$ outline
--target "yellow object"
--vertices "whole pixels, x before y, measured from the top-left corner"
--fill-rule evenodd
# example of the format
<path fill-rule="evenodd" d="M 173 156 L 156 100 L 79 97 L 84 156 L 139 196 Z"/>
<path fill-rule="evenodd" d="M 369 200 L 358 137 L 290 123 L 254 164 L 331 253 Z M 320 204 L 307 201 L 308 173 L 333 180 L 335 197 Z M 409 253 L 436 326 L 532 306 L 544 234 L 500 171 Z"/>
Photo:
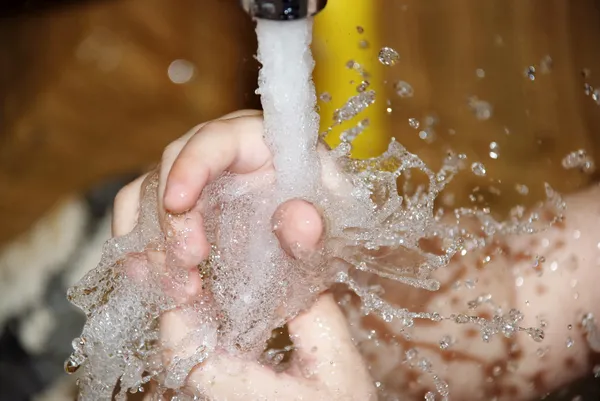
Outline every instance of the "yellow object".
<path fill-rule="evenodd" d="M 351 97 L 357 95 L 357 88 L 363 80 L 359 72 L 345 67 L 351 59 L 360 64 L 363 70 L 369 73 L 369 88 L 376 91 L 376 102 L 355 118 L 336 127 L 327 137 L 327 142 L 333 146 L 339 144 L 341 132 L 355 126 L 365 118 L 369 118 L 369 127 L 354 140 L 353 157 L 362 158 L 377 156 L 387 149 L 389 138 L 386 91 L 384 85 L 384 66 L 377 60 L 381 44 L 379 38 L 378 20 L 379 0 L 329 0 L 327 6 L 315 19 L 315 32 L 313 42 L 313 51 L 316 61 L 314 78 L 318 94 L 327 93 L 331 95 L 331 101 L 319 100 L 322 133 L 332 125 L 334 111 L 342 106 Z"/>

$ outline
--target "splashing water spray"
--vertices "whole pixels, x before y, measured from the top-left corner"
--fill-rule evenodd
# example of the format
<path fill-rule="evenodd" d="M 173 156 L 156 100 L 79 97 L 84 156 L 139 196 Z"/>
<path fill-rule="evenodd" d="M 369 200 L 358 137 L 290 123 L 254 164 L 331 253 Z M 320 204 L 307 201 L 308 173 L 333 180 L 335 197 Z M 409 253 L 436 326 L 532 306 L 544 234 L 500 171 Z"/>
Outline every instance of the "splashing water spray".
<path fill-rule="evenodd" d="M 257 21 L 258 57 L 262 65 L 258 88 L 264 111 L 264 137 L 274 157 L 275 186 L 272 177 L 243 180 L 226 174 L 204 190 L 202 200 L 206 203 L 205 228 L 213 250 L 208 260 L 200 267 L 207 295 L 181 307 L 172 296 L 188 279 L 174 260 L 164 257 L 170 246 L 158 223 L 157 173 L 144 185 L 139 223 L 130 234 L 106 242 L 100 264 L 67 293 L 70 300 L 87 314 L 87 322 L 80 337 L 73 341 L 74 352 L 65 364 L 68 373 L 81 369 L 79 400 L 110 400 L 117 385 L 120 390 L 116 399 L 125 399 L 127 392 L 137 392 L 152 379 L 160 390 L 178 393 L 191 369 L 220 349 L 238 357 L 256 360 L 261 356 L 272 331 L 311 306 L 321 292 L 332 287 L 344 287 L 360 299 L 361 308 L 346 307 L 353 329 L 360 331 L 360 318 L 370 315 L 392 324 L 399 335 L 406 337 L 415 320 L 434 322 L 450 321 L 478 328 L 484 341 L 499 333 L 507 337 L 524 330 L 537 342 L 544 336 L 540 328 L 520 327 L 521 312 L 496 310 L 490 318 L 463 315 L 445 315 L 435 312 L 413 312 L 388 302 L 381 285 L 372 285 L 372 277 L 435 292 L 441 284 L 432 274 L 446 265 L 458 251 L 487 246 L 496 234 L 532 233 L 553 223 L 539 218 L 541 210 L 554 209 L 553 218 L 559 219 L 564 204 L 559 196 L 547 185 L 547 202 L 528 214 L 522 213 L 503 223 L 494 219 L 488 209 L 461 209 L 445 211 L 434 206 L 435 199 L 465 163 L 459 156 L 449 152 L 440 171 L 435 171 L 393 139 L 386 152 L 375 158 L 360 160 L 350 158 L 353 135 L 346 135 L 339 146 L 330 149 L 320 136 L 315 89 L 311 78 L 314 63 L 310 48 L 312 37 L 312 16 L 325 6 L 326 1 L 245 1 L 241 4 Z M 294 259 L 281 250 L 272 229 L 271 217 L 280 203 L 298 197 L 318 206 L 327 222 L 323 249 L 308 258 Z M 191 332 L 186 340 L 201 345 L 192 356 L 165 365 L 162 361 L 158 318 L 165 312 L 177 307 L 193 318 L 201 329 Z M 335 111 L 334 125 L 351 120 L 378 100 L 374 91 L 364 88 Z M 440 399 L 449 399 L 448 386 L 413 349 L 405 355 L 408 364 L 421 364 L 430 376 Z M 398 54 L 387 47 L 379 55 L 382 65 L 394 65 Z M 428 178 L 428 185 L 414 185 L 411 172 L 417 170 Z M 423 246 L 425 240 L 439 244 L 434 250 Z M 351 66 L 360 74 L 367 74 L 358 66 Z M 126 267 L 135 265 L 136 277 Z M 165 279 L 172 284 L 165 290 Z"/>

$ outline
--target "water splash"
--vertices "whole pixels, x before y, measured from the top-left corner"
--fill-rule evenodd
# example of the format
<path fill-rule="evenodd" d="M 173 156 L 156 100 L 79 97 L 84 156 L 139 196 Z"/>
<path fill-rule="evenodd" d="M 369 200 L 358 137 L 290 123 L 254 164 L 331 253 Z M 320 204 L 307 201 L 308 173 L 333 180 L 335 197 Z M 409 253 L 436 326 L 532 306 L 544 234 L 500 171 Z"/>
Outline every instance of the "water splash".
<path fill-rule="evenodd" d="M 365 160 L 351 159 L 352 141 L 368 124 L 366 118 L 343 135 L 341 144 L 331 150 L 318 133 L 318 115 L 314 112 L 317 98 L 310 77 L 313 65 L 310 47 L 311 21 L 284 22 L 284 26 L 263 20 L 258 24 L 259 58 L 263 64 L 259 88 L 265 112 L 265 138 L 274 156 L 276 186 L 272 176 L 244 180 L 232 175 L 223 176 L 204 190 L 206 236 L 213 247 L 209 259 L 198 268 L 203 278 L 204 294 L 182 306 L 177 300 L 189 277 L 170 255 L 169 235 L 160 230 L 157 195 L 158 178 L 155 172 L 144 185 L 139 223 L 131 234 L 106 242 L 100 264 L 69 291 L 69 299 L 89 317 L 80 338 L 74 342 L 74 353 L 65 366 L 70 372 L 83 368 L 80 390 L 81 400 L 109 400 L 116 385 L 120 385 L 119 401 L 130 391 L 137 391 L 152 379 L 163 389 L 179 391 L 192 367 L 207 359 L 219 348 L 242 358 L 259 359 L 272 331 L 312 305 L 321 291 L 340 283 L 361 299 L 360 316 L 376 316 L 388 323 L 396 323 L 405 335 L 417 320 L 477 327 L 484 342 L 499 334 L 509 339 L 522 331 L 538 342 L 545 338 L 542 328 L 522 327 L 523 314 L 515 309 L 506 311 L 496 307 L 491 319 L 473 315 L 411 311 L 388 302 L 380 287 L 366 285 L 363 277 L 375 277 L 432 292 L 439 291 L 441 284 L 433 273 L 447 266 L 456 254 L 489 245 L 498 234 L 533 233 L 560 219 L 564 205 L 559 195 L 546 184 L 547 201 L 527 214 L 523 210 L 502 222 L 495 219 L 489 209 L 463 208 L 446 210 L 436 207 L 436 199 L 463 167 L 461 156 L 449 151 L 440 169 L 435 171 L 393 139 L 383 155 Z M 281 250 L 272 231 L 271 216 L 280 202 L 298 196 L 319 206 L 328 222 L 322 250 L 308 259 L 292 259 Z M 197 345 L 187 358 L 163 364 L 158 317 L 177 307 L 201 328 L 189 334 L 180 346 Z M 376 102 L 375 92 L 361 85 L 355 95 L 333 113 L 334 127 L 356 117 Z M 416 349 L 406 350 L 406 364 L 427 374 L 442 400 L 449 399 L 449 386 Z M 478 119 L 488 119 L 492 114 L 490 105 L 472 97 L 471 104 Z M 384 47 L 378 59 L 390 67 L 400 59 L 397 51 Z M 349 66 L 366 80 L 369 74 L 353 61 Z M 544 222 L 539 216 L 550 207 L 554 212 L 552 221 Z M 474 163 L 473 174 L 485 176 L 483 164 Z M 422 245 L 425 240 L 439 244 L 436 250 L 428 250 Z M 414 171 L 427 177 L 425 185 L 413 178 Z M 473 306 L 491 302 L 487 296 L 475 299 Z M 439 346 L 449 348 L 452 339 L 444 339 Z M 277 364 L 278 357 L 265 358 Z M 435 399 L 433 391 L 426 396 Z"/>

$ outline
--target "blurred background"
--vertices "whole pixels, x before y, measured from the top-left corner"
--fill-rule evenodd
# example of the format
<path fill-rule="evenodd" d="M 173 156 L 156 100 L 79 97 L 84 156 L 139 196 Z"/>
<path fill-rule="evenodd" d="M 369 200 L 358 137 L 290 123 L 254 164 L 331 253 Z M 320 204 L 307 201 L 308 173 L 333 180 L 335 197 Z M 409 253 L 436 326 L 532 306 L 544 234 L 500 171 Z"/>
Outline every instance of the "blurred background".
<path fill-rule="evenodd" d="M 165 146 L 196 124 L 240 108 L 261 108 L 255 91 L 258 67 L 253 24 L 234 0 L 14 0 L 0 7 L 0 401 L 73 399 L 73 379 L 63 376 L 61 365 L 70 352 L 70 340 L 79 334 L 83 320 L 65 301 L 64 291 L 99 261 L 100 246 L 110 234 L 109 215 L 113 197 L 122 185 L 158 162 Z M 331 0 L 327 10 L 317 18 L 314 51 L 317 62 L 316 79 L 324 130 L 331 124 L 331 113 L 365 84 L 357 66 L 369 72 L 368 85 L 379 93 L 376 104 L 367 112 L 368 128 L 357 140 L 356 157 L 379 154 L 392 136 L 436 168 L 449 149 L 466 154 L 468 162 L 481 162 L 486 174 L 466 172 L 458 177 L 442 201 L 447 204 L 490 206 L 501 215 L 517 204 L 530 204 L 543 198 L 543 181 L 566 193 L 577 190 L 596 180 L 592 169 L 564 170 L 562 160 L 571 152 L 584 150 L 591 160 L 600 150 L 600 90 L 600 7 L 598 0 Z M 570 394 L 566 388 L 560 399 L 573 399 L 573 394 L 582 394 L 582 400 L 600 400 L 597 385 L 590 381 Z M 394 66 L 384 66 L 376 60 L 382 46 L 394 48 L 401 57 Z M 328 140 L 334 144 L 344 126 L 334 129 Z"/>

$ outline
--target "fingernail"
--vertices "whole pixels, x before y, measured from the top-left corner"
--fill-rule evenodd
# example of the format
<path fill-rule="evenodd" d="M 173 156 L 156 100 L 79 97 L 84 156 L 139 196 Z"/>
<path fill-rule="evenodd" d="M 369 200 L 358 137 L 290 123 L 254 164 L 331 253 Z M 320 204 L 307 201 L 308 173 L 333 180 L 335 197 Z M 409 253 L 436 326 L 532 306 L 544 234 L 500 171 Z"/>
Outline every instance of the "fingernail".
<path fill-rule="evenodd" d="M 178 183 L 173 183 L 167 185 L 165 192 L 164 203 L 167 210 L 177 209 L 179 204 L 185 201 L 189 196 L 186 186 Z"/>

